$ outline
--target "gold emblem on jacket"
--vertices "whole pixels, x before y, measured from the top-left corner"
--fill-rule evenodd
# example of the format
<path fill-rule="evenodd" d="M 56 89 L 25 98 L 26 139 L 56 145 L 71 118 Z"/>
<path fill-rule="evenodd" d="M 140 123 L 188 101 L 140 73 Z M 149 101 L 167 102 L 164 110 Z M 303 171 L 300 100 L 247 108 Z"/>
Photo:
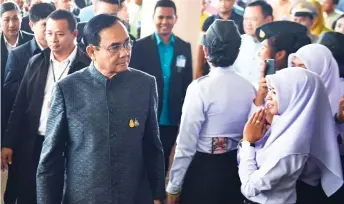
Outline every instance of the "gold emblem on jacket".
<path fill-rule="evenodd" d="M 130 119 L 129 122 L 129 127 L 131 128 L 135 128 L 139 126 L 139 123 L 137 119 L 136 118 L 134 119 Z"/>

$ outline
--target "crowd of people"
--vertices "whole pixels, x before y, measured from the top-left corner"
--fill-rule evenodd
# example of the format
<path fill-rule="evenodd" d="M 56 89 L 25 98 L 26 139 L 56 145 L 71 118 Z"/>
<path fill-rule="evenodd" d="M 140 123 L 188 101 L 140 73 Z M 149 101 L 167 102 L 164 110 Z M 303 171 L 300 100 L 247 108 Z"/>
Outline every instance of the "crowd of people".
<path fill-rule="evenodd" d="M 193 64 L 191 44 L 173 33 L 174 26 L 177 22 L 178 9 L 172 0 L 157 0 L 152 15 L 155 31 L 147 36 L 140 36 L 140 19 L 131 19 L 131 4 L 142 5 L 141 0 L 58 0 L 47 2 L 33 0 L 28 2 L 18 1 L 0 2 L 1 84 L 1 170 L 9 170 L 4 199 L 4 204 L 58 204 L 62 203 L 119 204 L 218 204 L 227 203 L 242 204 L 305 204 L 312 203 L 344 204 L 344 16 L 337 8 L 339 0 L 302 0 L 298 1 L 280 0 L 257 0 L 251 1 L 217 0 L 217 14 L 210 15 L 206 12 L 207 2 L 201 0 L 200 33 L 197 60 Z"/>

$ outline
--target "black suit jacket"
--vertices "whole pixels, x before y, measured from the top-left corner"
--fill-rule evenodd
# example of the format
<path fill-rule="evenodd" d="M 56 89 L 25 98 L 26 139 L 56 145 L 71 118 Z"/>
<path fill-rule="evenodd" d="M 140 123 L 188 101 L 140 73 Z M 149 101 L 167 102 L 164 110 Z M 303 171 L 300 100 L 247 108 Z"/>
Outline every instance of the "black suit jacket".
<path fill-rule="evenodd" d="M 8 51 L 6 46 L 3 33 L 1 33 L 0 37 L 1 55 L 1 88 L 3 87 L 5 76 L 5 67 L 7 60 L 8 55 Z M 33 38 L 33 35 L 25 32 L 26 31 L 19 31 L 19 37 L 18 46 L 23 44 L 29 41 Z"/>
<path fill-rule="evenodd" d="M 30 27 L 29 24 L 29 16 L 26 16 L 22 18 L 21 29 L 22 30 L 28 33 L 33 34 L 33 32 Z"/>
<path fill-rule="evenodd" d="M 22 80 L 14 103 L 12 109 L 3 141 L 2 146 L 8 147 L 16 149 L 19 143 L 21 144 L 21 151 L 25 151 L 25 149 L 30 152 L 34 146 L 34 139 L 38 132 L 40 118 L 44 97 L 44 93 L 48 71 L 50 63 L 50 49 L 48 48 L 31 58 L 29 62 Z M 89 66 L 91 61 L 89 57 L 78 48 L 76 59 L 72 63 L 68 74 L 72 73 L 88 66 Z"/>
<path fill-rule="evenodd" d="M 36 54 L 40 53 L 41 51 L 34 38 L 32 40 L 14 49 L 9 53 L 5 69 L 5 74 L 6 78 L 4 83 L 3 92 L 3 100 L 1 112 L 2 118 L 1 124 L 2 134 L 4 134 L 9 116 L 11 110 L 22 79 L 29 61 L 31 57 L 32 57 Z"/>
<path fill-rule="evenodd" d="M 171 75 L 169 98 L 170 110 L 171 121 L 177 124 L 180 122 L 182 107 L 188 85 L 192 82 L 192 62 L 191 45 L 183 40 L 176 36 L 175 37 L 174 54 L 171 65 L 172 70 Z M 131 60 L 130 67 L 143 71 L 156 77 L 157 82 L 159 99 L 158 110 L 159 118 L 162 110 L 163 94 L 164 87 L 163 82 L 163 74 L 161 66 L 157 43 L 156 44 L 155 34 L 138 40 L 133 48 Z M 176 56 L 183 55 L 186 59 L 186 66 L 182 69 L 178 69 L 176 66 Z"/>

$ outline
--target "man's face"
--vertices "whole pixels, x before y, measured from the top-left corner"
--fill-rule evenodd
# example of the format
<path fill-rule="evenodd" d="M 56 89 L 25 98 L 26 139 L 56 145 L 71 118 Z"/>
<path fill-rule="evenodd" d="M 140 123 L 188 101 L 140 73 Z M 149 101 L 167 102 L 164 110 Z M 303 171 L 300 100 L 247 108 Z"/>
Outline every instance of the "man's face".
<path fill-rule="evenodd" d="M 73 5 L 73 1 L 75 0 L 56 0 L 55 3 L 56 10 L 65 10 L 72 11 Z"/>
<path fill-rule="evenodd" d="M 174 9 L 170 7 L 157 7 L 154 14 L 153 19 L 153 20 L 155 24 L 156 30 L 159 35 L 170 35 L 177 20 L 176 14 Z"/>
<path fill-rule="evenodd" d="M 20 13 L 14 10 L 12 10 L 10 11 L 4 12 L 1 17 L 1 21 L 0 25 L 1 29 L 7 37 L 8 36 L 17 36 L 20 29 L 21 23 L 21 18 Z"/>
<path fill-rule="evenodd" d="M 255 35 L 256 28 L 264 24 L 269 22 L 272 18 L 267 17 L 265 18 L 263 14 L 262 10 L 260 6 L 254 6 L 252 7 L 248 7 L 245 9 L 244 18 L 243 22 L 244 28 L 245 33 L 252 36 L 256 36 Z"/>
<path fill-rule="evenodd" d="M 301 16 L 303 17 L 298 16 L 294 16 L 292 20 L 295 22 L 305 26 L 309 29 L 310 29 L 313 24 L 313 19 L 309 18 L 311 17 L 305 16 Z"/>
<path fill-rule="evenodd" d="M 121 8 L 118 12 L 118 15 L 117 16 L 123 21 L 127 23 L 129 23 L 129 14 L 127 6 L 127 4 L 128 3 L 124 2 L 121 4 Z"/>
<path fill-rule="evenodd" d="M 328 13 L 333 11 L 336 7 L 336 5 L 332 3 L 334 2 L 331 0 L 323 0 L 323 4 L 322 2 L 323 5 L 322 5 L 324 12 L 328 12 Z"/>
<path fill-rule="evenodd" d="M 117 16 L 118 13 L 120 9 L 118 4 L 112 4 L 104 2 L 97 1 L 95 4 L 94 8 L 95 12 L 95 15 L 103 14 L 107 14 L 115 16 Z"/>
<path fill-rule="evenodd" d="M 92 46 L 93 51 L 94 55 L 93 59 L 95 63 L 98 68 L 106 70 L 110 72 L 115 72 L 121 70 L 126 70 L 129 65 L 131 54 L 131 50 L 130 39 L 127 31 L 125 27 L 122 23 L 118 22 L 117 23 L 109 27 L 102 30 L 99 34 L 101 39 L 98 47 Z"/>
<path fill-rule="evenodd" d="M 47 43 L 52 52 L 58 53 L 62 53 L 70 51 L 70 47 L 74 47 L 74 41 L 77 35 L 77 31 L 70 31 L 68 27 L 69 25 L 67 21 L 68 20 L 63 19 L 59 20 L 48 19 L 46 25 L 46 37 Z"/>
<path fill-rule="evenodd" d="M 231 11 L 235 2 L 235 0 L 218 0 L 217 7 L 219 13 L 227 13 Z"/>
<path fill-rule="evenodd" d="M 47 47 L 46 36 L 45 37 L 46 25 L 47 19 L 42 19 L 37 22 L 32 24 L 31 28 L 34 33 L 36 39 L 40 44 L 41 46 L 46 47 Z"/>

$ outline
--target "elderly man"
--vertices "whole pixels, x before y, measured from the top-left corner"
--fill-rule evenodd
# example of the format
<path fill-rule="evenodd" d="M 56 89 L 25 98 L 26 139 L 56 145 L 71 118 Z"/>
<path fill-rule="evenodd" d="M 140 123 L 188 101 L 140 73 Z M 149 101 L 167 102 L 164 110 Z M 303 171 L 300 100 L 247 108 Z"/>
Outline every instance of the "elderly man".
<path fill-rule="evenodd" d="M 164 197 L 164 158 L 158 130 L 157 113 L 157 85 L 154 77 L 140 71 L 128 67 L 131 52 L 132 42 L 125 27 L 116 16 L 100 14 L 90 20 L 85 27 L 85 36 L 88 43 L 87 52 L 93 62 L 89 67 L 57 83 L 55 89 L 52 100 L 51 110 L 48 120 L 47 130 L 37 174 L 38 203 L 60 204 L 64 193 L 64 203 L 103 204 L 154 204 L 160 204 Z M 66 188 L 64 192 L 64 182 Z"/>

